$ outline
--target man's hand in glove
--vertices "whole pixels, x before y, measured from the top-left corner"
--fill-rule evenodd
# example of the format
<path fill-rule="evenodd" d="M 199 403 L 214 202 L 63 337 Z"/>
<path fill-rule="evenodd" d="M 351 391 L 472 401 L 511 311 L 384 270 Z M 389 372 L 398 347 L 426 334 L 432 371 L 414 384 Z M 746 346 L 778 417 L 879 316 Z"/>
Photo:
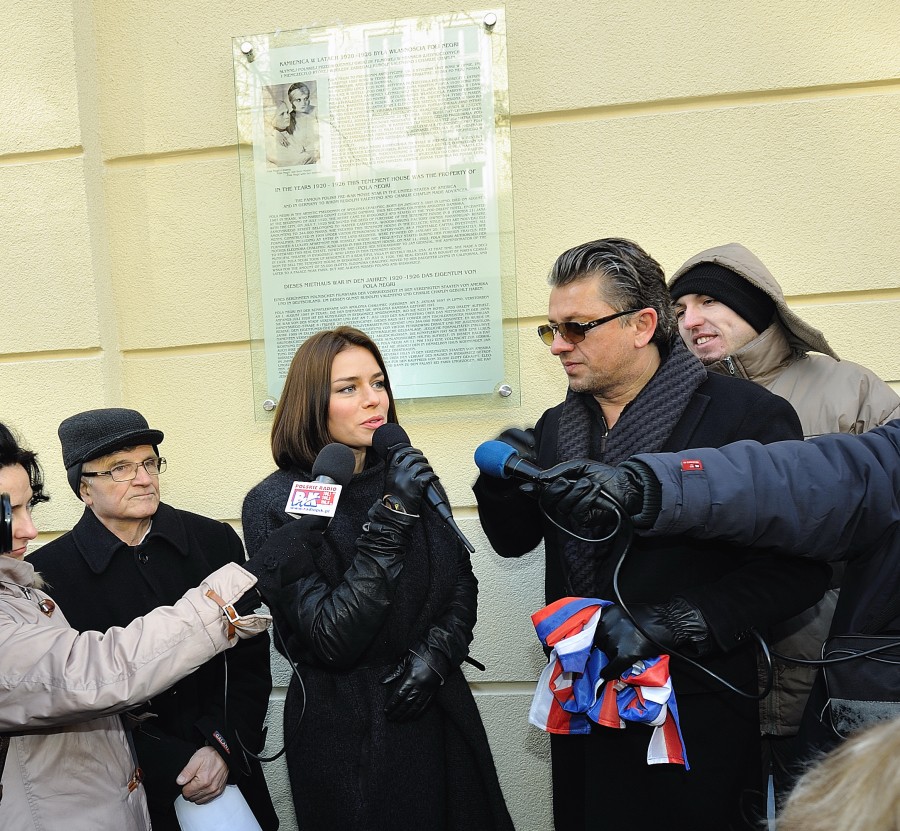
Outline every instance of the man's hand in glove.
<path fill-rule="evenodd" d="M 497 436 L 496 440 L 504 443 L 514 448 L 518 456 L 524 459 L 532 462 L 536 462 L 536 456 L 535 437 L 533 428 L 522 429 L 514 428 L 508 428 Z"/>
<path fill-rule="evenodd" d="M 662 604 L 631 604 L 629 608 L 636 622 L 653 640 L 647 639 L 617 604 L 603 608 L 593 642 L 609 658 L 609 663 L 600 673 L 605 680 L 617 679 L 637 661 L 655 656 L 673 649 L 685 653 L 690 657 L 699 657 L 709 653 L 714 646 L 701 611 L 683 598 L 677 596 Z"/>
<path fill-rule="evenodd" d="M 506 429 L 497 436 L 495 440 L 503 443 L 513 448 L 518 456 L 532 463 L 536 463 L 536 442 L 533 428 L 522 429 L 511 427 Z M 498 495 L 513 493 L 520 490 L 530 496 L 537 497 L 538 493 L 538 487 L 530 483 L 524 484 L 518 479 L 510 478 L 506 479 L 487 475 L 482 475 L 479 480 L 482 489 Z"/>
<path fill-rule="evenodd" d="M 389 459 L 385 485 L 385 504 L 404 513 L 415 515 L 419 513 L 419 509 L 425 488 L 436 478 L 431 466 L 420 450 L 406 446 L 394 453 Z"/>
<path fill-rule="evenodd" d="M 572 518 L 577 526 L 592 527 L 614 520 L 614 509 L 607 495 L 620 503 L 637 528 L 646 528 L 652 526 L 659 514 L 661 503 L 661 487 L 650 468 L 640 462 L 629 461 L 615 467 L 586 460 L 577 460 L 561 463 L 541 473 L 542 489 L 539 502 L 543 508 L 558 515 Z"/>
<path fill-rule="evenodd" d="M 399 722 L 416 719 L 424 712 L 438 688 L 444 683 L 444 677 L 438 669 L 433 667 L 418 654 L 410 650 L 393 671 L 382 679 L 383 684 L 391 683 L 399 679 L 399 683 L 385 706 L 384 712 L 389 720 Z M 447 668 L 441 667 L 445 673 Z"/>

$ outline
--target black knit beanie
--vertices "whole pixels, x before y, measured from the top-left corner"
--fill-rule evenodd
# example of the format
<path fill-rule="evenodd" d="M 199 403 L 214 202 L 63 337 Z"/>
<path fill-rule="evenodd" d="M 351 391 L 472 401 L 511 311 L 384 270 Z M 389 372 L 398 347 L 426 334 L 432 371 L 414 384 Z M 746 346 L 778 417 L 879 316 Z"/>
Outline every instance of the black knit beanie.
<path fill-rule="evenodd" d="M 673 302 L 687 294 L 697 294 L 709 296 L 728 306 L 748 323 L 758 334 L 764 331 L 770 325 L 775 309 L 775 301 L 763 291 L 750 283 L 739 274 L 714 262 L 702 262 L 687 271 L 676 280 L 670 290 Z"/>

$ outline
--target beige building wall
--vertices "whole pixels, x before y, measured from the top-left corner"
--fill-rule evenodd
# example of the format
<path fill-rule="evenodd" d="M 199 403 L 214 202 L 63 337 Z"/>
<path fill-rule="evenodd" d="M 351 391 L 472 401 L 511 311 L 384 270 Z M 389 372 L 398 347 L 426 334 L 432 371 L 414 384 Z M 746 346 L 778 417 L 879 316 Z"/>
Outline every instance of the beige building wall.
<path fill-rule="evenodd" d="M 816 0 L 729 2 L 583 2 L 569 7 L 530 0 L 510 0 L 506 7 L 511 110 L 517 284 L 521 363 L 521 404 L 514 414 L 460 416 L 450 404 L 425 418 L 410 414 L 407 429 L 441 472 L 464 531 L 476 544 L 482 603 L 473 652 L 489 669 L 470 676 L 488 728 L 503 786 L 519 831 L 550 829 L 547 738 L 526 723 L 531 691 L 543 660 L 527 616 L 542 604 L 542 562 L 538 553 L 511 563 L 494 556 L 479 530 L 472 493 L 474 447 L 512 422 L 527 426 L 564 395 L 564 375 L 533 332 L 546 313 L 546 272 L 559 251 L 588 239 L 616 235 L 636 239 L 671 272 L 693 253 L 712 245 L 738 240 L 755 252 L 779 278 L 794 309 L 823 330 L 841 356 L 866 364 L 900 390 L 900 171 L 900 15 L 895 0 Z M 230 38 L 275 30 L 445 12 L 453 8 L 428 0 L 234 3 L 223 0 L 22 0 L 4 5 L 5 45 L 0 83 L 0 360 L 1 416 L 41 452 L 54 500 L 37 511 L 42 542 L 72 527 L 81 510 L 66 484 L 55 430 L 62 418 L 85 408 L 119 405 L 137 408 L 166 433 L 164 497 L 175 505 L 238 524 L 244 492 L 272 469 L 267 430 L 252 399 Z M 268 768 L 285 830 L 296 827 L 283 768 Z M 277 738 L 286 674 L 281 663 L 272 702 L 272 736 Z"/>

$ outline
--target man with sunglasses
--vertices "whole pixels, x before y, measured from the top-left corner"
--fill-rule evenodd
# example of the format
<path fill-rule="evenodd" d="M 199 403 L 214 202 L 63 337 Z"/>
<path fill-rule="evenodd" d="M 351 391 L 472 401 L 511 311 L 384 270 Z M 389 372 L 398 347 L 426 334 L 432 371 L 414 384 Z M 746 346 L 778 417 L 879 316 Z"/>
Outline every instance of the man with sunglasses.
<path fill-rule="evenodd" d="M 645 725 L 629 724 L 620 731 L 599 726 L 586 735 L 551 735 L 555 828 L 595 828 L 600 821 L 636 828 L 677 827 L 694 831 L 754 828 L 763 808 L 757 773 L 760 749 L 756 689 L 756 655 L 748 631 L 761 630 L 812 605 L 824 594 L 830 568 L 797 568 L 795 559 L 782 558 L 774 551 L 729 547 L 730 561 L 723 567 L 720 545 L 671 537 L 636 541 L 618 579 L 622 597 L 643 629 L 674 651 L 685 654 L 750 694 L 742 698 L 676 657 L 670 664 L 690 770 L 677 765 L 647 764 L 649 732 Z M 603 239 L 575 247 L 559 256 L 550 273 L 549 322 L 537 331 L 568 377 L 567 400 L 545 412 L 533 430 L 508 429 L 498 437 L 542 469 L 583 457 L 612 464 L 651 448 L 672 450 L 752 438 L 764 442 L 802 437 L 799 420 L 789 403 L 750 382 L 709 374 L 681 341 L 661 266 L 635 243 L 622 239 Z M 545 594 L 548 603 L 567 595 L 616 600 L 612 578 L 616 565 L 607 528 L 575 526 L 571 516 L 543 509 L 513 481 L 481 476 L 474 486 L 482 525 L 498 555 L 517 558 L 545 543 Z M 617 605 L 602 614 L 595 642 L 612 660 L 603 674 L 614 681 L 637 661 L 659 653 Z"/>
<path fill-rule="evenodd" d="M 244 564 L 246 558 L 239 536 L 227 524 L 173 508 L 160 501 L 159 477 L 167 467 L 157 448 L 164 437 L 135 409 L 109 408 L 79 413 L 64 420 L 58 430 L 70 487 L 85 504 L 84 514 L 72 531 L 40 548 L 29 559 L 47 582 L 73 628 L 83 631 L 122 626 L 160 606 L 170 605 L 205 576 L 228 562 Z M 263 727 L 271 686 L 268 635 L 240 643 L 227 658 L 221 654 L 147 704 L 140 713 L 130 712 L 125 718 L 142 771 L 154 831 L 179 829 L 173 805 L 177 796 L 202 805 L 220 795 L 228 782 L 238 785 L 264 831 L 279 827 L 259 762 L 246 754 L 243 747 L 257 754 L 263 745 Z"/>

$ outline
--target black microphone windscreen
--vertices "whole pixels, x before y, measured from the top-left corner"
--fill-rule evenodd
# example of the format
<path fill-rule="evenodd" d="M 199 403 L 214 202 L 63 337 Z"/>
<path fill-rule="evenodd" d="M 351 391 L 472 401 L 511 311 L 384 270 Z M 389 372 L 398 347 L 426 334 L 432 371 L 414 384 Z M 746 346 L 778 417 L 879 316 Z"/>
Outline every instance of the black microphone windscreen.
<path fill-rule="evenodd" d="M 373 449 L 380 458 L 386 460 L 392 449 L 399 445 L 402 446 L 407 446 L 411 444 L 409 437 L 405 430 L 398 423 L 387 423 L 383 424 L 374 431 L 373 438 Z"/>
<path fill-rule="evenodd" d="M 338 443 L 332 443 L 325 446 L 318 454 L 313 465 L 311 473 L 314 480 L 320 476 L 327 476 L 342 486 L 346 486 L 350 481 L 353 475 L 355 466 L 355 456 L 353 452 L 348 446 Z"/>

